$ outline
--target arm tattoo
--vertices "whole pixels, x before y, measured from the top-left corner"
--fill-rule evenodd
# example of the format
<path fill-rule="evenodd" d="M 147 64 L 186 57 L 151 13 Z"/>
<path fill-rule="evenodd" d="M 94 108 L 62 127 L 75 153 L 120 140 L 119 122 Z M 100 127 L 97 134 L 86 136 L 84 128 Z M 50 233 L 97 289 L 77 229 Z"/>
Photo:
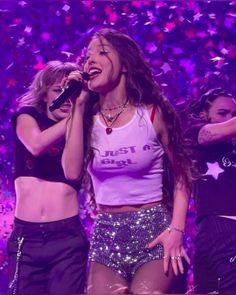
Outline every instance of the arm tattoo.
<path fill-rule="evenodd" d="M 200 144 L 205 143 L 212 143 L 216 141 L 217 141 L 217 133 L 213 133 L 210 131 L 203 128 L 203 130 L 202 128 L 199 132 L 198 139 L 198 141 Z"/>

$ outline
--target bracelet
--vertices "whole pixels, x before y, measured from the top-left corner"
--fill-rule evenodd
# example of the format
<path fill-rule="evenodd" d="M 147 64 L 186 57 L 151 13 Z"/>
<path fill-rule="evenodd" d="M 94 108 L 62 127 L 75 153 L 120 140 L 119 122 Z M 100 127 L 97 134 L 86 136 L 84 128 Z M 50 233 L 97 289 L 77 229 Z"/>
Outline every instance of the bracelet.
<path fill-rule="evenodd" d="M 174 230 L 183 234 L 184 236 L 185 232 L 184 231 L 178 228 L 169 226 L 168 225 L 167 229 L 169 232 L 169 233 L 173 230 Z"/>

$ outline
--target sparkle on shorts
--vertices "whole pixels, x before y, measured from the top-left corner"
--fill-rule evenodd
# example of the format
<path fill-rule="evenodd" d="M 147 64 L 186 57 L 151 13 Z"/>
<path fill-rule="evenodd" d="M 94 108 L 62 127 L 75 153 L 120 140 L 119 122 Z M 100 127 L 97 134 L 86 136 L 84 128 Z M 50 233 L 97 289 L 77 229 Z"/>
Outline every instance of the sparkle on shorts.
<path fill-rule="evenodd" d="M 146 248 L 147 244 L 168 227 L 170 220 L 170 214 L 162 203 L 156 206 L 149 209 L 142 209 L 138 211 L 132 212 L 116 213 L 112 214 L 108 213 L 99 213 L 97 217 L 94 233 L 92 239 L 90 253 L 89 257 L 91 262 L 92 260 L 105 265 L 117 272 L 128 280 L 131 280 L 134 274 L 140 266 L 149 261 L 158 260 L 163 258 L 163 247 L 159 244 L 151 249 Z"/>

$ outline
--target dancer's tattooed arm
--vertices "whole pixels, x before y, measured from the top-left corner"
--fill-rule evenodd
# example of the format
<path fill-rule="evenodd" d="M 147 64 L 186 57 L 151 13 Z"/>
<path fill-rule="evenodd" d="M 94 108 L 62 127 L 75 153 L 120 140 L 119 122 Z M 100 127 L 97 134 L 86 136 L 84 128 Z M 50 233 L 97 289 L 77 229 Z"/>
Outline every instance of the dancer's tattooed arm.
<path fill-rule="evenodd" d="M 203 128 L 199 131 L 198 140 L 198 142 L 201 144 L 213 143 L 213 142 L 217 141 L 218 138 L 217 133 L 213 132 L 210 130 Z"/>
<path fill-rule="evenodd" d="M 202 127 L 199 132 L 198 137 L 198 143 L 202 145 L 214 144 L 214 143 L 234 138 L 236 135 L 236 117 L 222 123 L 208 124 Z"/>

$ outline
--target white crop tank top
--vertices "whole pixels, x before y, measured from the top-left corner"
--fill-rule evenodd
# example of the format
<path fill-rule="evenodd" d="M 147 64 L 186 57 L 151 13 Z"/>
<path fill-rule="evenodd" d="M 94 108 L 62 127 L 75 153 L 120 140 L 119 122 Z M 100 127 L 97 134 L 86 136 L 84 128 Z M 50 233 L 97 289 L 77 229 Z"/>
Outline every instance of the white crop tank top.
<path fill-rule="evenodd" d="M 158 139 L 147 110 L 146 107 L 138 107 L 132 119 L 126 124 L 117 128 L 113 128 L 111 134 L 106 133 L 106 127 L 100 119 L 98 115 L 95 116 L 94 125 L 92 131 L 92 146 L 94 149 L 94 158 L 89 164 L 88 171 L 91 176 L 92 180 L 97 204 L 114 206 L 127 205 L 144 204 L 162 200 L 163 196 L 162 189 L 163 165 L 163 157 L 164 151 L 162 146 Z"/>

